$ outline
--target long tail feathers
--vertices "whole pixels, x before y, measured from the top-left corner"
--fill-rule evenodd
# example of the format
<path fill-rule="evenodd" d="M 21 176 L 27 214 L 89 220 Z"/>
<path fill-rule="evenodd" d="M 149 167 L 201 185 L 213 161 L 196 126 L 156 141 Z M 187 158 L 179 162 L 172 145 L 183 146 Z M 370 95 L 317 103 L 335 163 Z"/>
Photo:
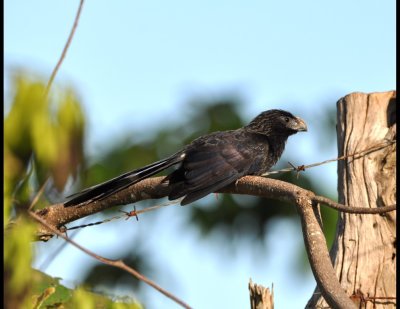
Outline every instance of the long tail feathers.
<path fill-rule="evenodd" d="M 84 203 L 87 203 L 103 199 L 124 189 L 144 179 L 154 175 L 182 161 L 184 157 L 184 153 L 179 152 L 165 159 L 156 162 L 135 170 L 126 173 L 100 184 L 88 188 L 82 191 L 66 197 L 71 199 L 63 203 L 65 207 L 73 206 Z"/>

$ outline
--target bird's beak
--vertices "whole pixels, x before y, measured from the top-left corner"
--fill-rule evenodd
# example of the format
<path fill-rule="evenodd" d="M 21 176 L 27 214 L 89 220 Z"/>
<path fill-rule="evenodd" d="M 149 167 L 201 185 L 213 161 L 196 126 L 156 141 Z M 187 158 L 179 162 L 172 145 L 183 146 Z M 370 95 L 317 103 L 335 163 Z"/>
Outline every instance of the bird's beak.
<path fill-rule="evenodd" d="M 307 126 L 304 120 L 303 121 L 300 117 L 296 117 L 297 123 L 297 125 L 296 130 L 300 132 L 301 131 L 307 131 Z"/>

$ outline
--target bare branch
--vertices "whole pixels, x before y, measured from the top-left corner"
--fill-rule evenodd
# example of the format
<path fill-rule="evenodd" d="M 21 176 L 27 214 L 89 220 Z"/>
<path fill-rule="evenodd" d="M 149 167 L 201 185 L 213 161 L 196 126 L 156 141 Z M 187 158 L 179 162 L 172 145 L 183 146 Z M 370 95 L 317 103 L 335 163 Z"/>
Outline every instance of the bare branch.
<path fill-rule="evenodd" d="M 331 262 L 324 234 L 322 229 L 320 216 L 318 207 L 312 202 L 310 198 L 301 196 L 296 200 L 296 204 L 301 220 L 303 232 L 303 236 L 307 253 L 313 273 L 319 288 L 327 303 L 333 308 L 350 309 L 350 308 L 355 309 L 356 307 L 342 288 L 339 282 Z"/>
<path fill-rule="evenodd" d="M 35 196 L 29 206 L 28 210 L 32 210 L 32 209 L 36 204 L 39 200 L 40 196 L 42 195 L 47 184 L 49 180 L 49 178 L 47 178 L 44 182 Z"/>
<path fill-rule="evenodd" d="M 268 179 L 260 177 L 254 177 L 246 176 L 237 181 L 235 185 L 229 186 L 228 191 L 236 188 L 236 194 L 242 190 L 251 191 L 251 195 L 256 195 L 290 201 L 296 205 L 301 219 L 304 239 L 307 250 L 308 257 L 315 277 L 322 294 L 332 308 L 355 308 L 349 297 L 342 289 L 332 266 L 325 238 L 322 230 L 320 217 L 315 203 L 311 202 L 315 195 L 310 191 L 301 188 L 292 184 L 276 180 Z"/>
<path fill-rule="evenodd" d="M 114 260 L 102 257 L 87 249 L 67 237 L 61 233 L 32 211 L 29 211 L 30 216 L 32 217 L 46 227 L 46 228 L 65 240 L 82 251 L 103 263 L 111 266 L 119 268 L 129 273 L 138 279 L 146 283 L 158 291 L 174 301 L 178 304 L 185 308 L 192 308 L 181 300 L 169 292 L 162 288 L 154 282 L 143 275 L 134 269 L 125 264 L 122 260 Z"/>
<path fill-rule="evenodd" d="M 165 183 L 161 183 L 164 177 L 155 177 L 146 179 L 102 200 L 76 206 L 66 207 L 61 203 L 52 205 L 35 212 L 44 219 L 51 225 L 60 229 L 66 224 L 112 207 L 134 203 L 142 200 L 162 198 L 167 196 L 172 188 L 168 187 Z M 351 207 L 339 204 L 325 197 L 317 196 L 312 192 L 289 183 L 274 179 L 255 176 L 244 176 L 235 183 L 220 190 L 218 193 L 246 194 L 285 201 L 295 203 L 298 194 L 305 195 L 309 197 L 311 201 L 325 204 L 330 207 L 344 212 L 373 214 L 391 211 L 396 208 L 394 205 L 377 208 L 365 208 Z M 46 241 L 53 237 L 53 233 L 41 227 L 38 232 L 38 239 Z"/>
<path fill-rule="evenodd" d="M 66 55 L 68 49 L 72 41 L 75 31 L 77 27 L 80 16 L 84 2 L 84 0 L 80 0 L 80 2 L 75 19 L 74 23 L 67 41 L 65 45 L 61 55 L 54 69 L 53 70 L 45 89 L 44 97 L 47 97 L 48 94 L 56 75 Z"/>
<path fill-rule="evenodd" d="M 160 184 L 164 177 L 155 177 L 146 179 L 123 190 L 114 195 L 99 201 L 82 205 L 70 207 L 66 207 L 61 203 L 55 204 L 42 209 L 35 212 L 49 224 L 59 230 L 66 224 L 76 220 L 96 213 L 115 206 L 130 204 L 143 200 L 161 198 L 167 196 L 170 190 L 167 186 Z M 47 241 L 53 236 L 52 232 L 41 226 L 38 232 L 38 236 L 40 240 Z"/>
<path fill-rule="evenodd" d="M 359 214 L 380 214 L 396 210 L 396 204 L 380 207 L 375 208 L 363 207 L 353 207 L 344 205 L 333 201 L 325 197 L 321 196 L 315 196 L 313 199 L 314 202 L 322 203 L 332 208 L 346 213 Z"/>

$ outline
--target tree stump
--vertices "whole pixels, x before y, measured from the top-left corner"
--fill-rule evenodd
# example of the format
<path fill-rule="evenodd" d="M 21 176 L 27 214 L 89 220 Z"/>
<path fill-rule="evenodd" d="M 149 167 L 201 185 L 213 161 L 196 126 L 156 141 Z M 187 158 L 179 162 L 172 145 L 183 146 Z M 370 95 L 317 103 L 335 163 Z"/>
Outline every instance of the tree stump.
<path fill-rule="evenodd" d="M 271 290 L 255 283 L 254 284 L 250 278 L 249 284 L 250 298 L 250 308 L 253 309 L 274 309 L 273 284 Z"/>
<path fill-rule="evenodd" d="M 396 308 L 396 211 L 380 215 L 360 214 L 350 214 L 340 213 L 337 227 L 336 238 L 330 253 L 337 276 L 343 288 L 356 305 L 360 308 Z M 389 143 L 395 139 L 396 133 L 396 91 L 379 93 L 352 93 L 339 100 L 337 104 L 337 120 L 338 148 L 339 156 L 352 154 L 379 144 Z M 378 207 L 391 205 L 396 203 L 396 143 L 389 146 L 366 154 L 352 157 L 339 161 L 338 166 L 338 182 L 339 202 L 353 207 Z M 317 289 L 307 305 L 308 308 L 330 308 Z"/>

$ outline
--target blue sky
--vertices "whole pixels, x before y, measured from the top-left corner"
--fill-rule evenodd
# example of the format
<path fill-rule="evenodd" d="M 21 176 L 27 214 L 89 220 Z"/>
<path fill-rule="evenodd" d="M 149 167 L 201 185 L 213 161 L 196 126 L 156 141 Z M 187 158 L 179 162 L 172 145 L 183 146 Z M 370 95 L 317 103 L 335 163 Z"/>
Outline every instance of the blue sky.
<path fill-rule="evenodd" d="M 77 32 L 56 80 L 59 85 L 72 85 L 78 92 L 88 116 L 88 155 L 95 155 L 99 147 L 130 129 L 139 132 L 179 120 L 189 99 L 194 96 L 217 97 L 232 93 L 239 95 L 246 103 L 242 111 L 244 117 L 249 120 L 260 112 L 270 108 L 287 109 L 304 118 L 309 125 L 309 133 L 291 137 L 285 152 L 299 154 L 305 164 L 336 157 L 336 139 L 321 150 L 318 133 L 321 129 L 318 119 L 328 110 L 333 108 L 340 97 L 355 91 L 369 92 L 395 90 L 395 1 L 243 1 L 97 1 L 85 2 Z M 156 223 L 144 217 L 137 226 L 128 223 L 110 224 L 100 242 L 95 244 L 96 228 L 86 229 L 77 236 L 77 240 L 99 252 L 118 257 L 121 226 L 134 237 L 137 228 L 145 228 L 146 224 L 154 226 L 147 245 L 155 262 L 168 264 L 177 277 L 170 281 L 167 272 L 154 279 L 196 308 L 248 307 L 247 281 L 249 277 L 265 286 L 274 281 L 276 302 L 279 308 L 302 308 L 316 285 L 311 276 L 306 282 L 296 282 L 287 268 L 291 255 L 295 255 L 301 237 L 299 226 L 285 221 L 276 222 L 266 240 L 274 248 L 273 252 L 253 252 L 250 243 L 239 244 L 241 249 L 232 256 L 225 252 L 219 255 L 213 240 L 201 238 L 193 228 L 181 233 L 187 227 L 178 219 L 185 209 L 165 209 Z M 26 68 L 48 78 L 59 57 L 73 23 L 79 1 L 35 1 L 5 0 L 5 32 L 5 101 L 7 107 L 10 75 L 16 68 Z M 73 248 L 63 251 L 63 268 L 57 260 L 46 270 L 52 274 L 74 281 L 89 260 Z M 327 186 L 336 189 L 336 164 L 309 170 L 311 175 Z M 176 306 L 148 288 L 149 308 L 172 308 Z M 43 253 L 61 240 L 52 240 L 53 244 L 40 244 L 37 250 Z M 65 264 L 67 254 L 71 263 Z"/>

